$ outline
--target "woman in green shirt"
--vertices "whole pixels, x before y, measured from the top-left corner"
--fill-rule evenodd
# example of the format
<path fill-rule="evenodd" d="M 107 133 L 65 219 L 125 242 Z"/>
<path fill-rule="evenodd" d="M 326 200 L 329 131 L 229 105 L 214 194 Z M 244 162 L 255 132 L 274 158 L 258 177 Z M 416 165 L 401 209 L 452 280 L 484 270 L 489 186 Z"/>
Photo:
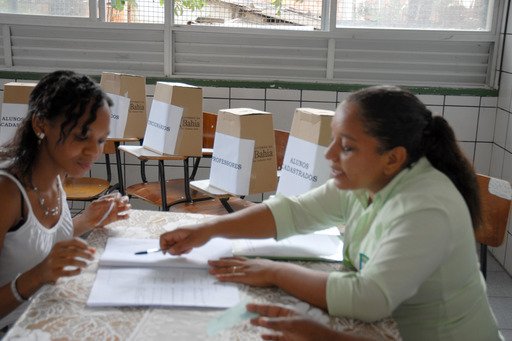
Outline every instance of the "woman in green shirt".
<path fill-rule="evenodd" d="M 237 213 L 216 218 L 197 226 L 182 228 L 163 234 L 160 240 L 161 249 L 174 254 L 181 254 L 205 243 L 214 236 L 233 238 L 284 238 L 295 234 L 306 233 L 341 224 L 345 225 L 344 246 L 345 265 L 350 271 L 327 273 L 308 269 L 292 264 L 267 260 L 235 258 L 211 261 L 211 272 L 221 280 L 260 286 L 276 286 L 304 301 L 327 310 L 332 315 L 356 318 L 366 321 L 373 321 L 391 316 L 397 321 L 402 337 L 406 340 L 497 340 L 502 339 L 487 300 L 484 281 L 479 271 L 473 228 L 479 225 L 481 217 L 475 173 L 459 149 L 452 129 L 441 116 L 434 116 L 414 95 L 397 87 L 379 86 L 361 90 L 352 94 L 339 106 L 331 125 L 333 140 L 325 155 L 330 162 L 332 178 L 322 186 L 297 197 L 278 196 Z"/>

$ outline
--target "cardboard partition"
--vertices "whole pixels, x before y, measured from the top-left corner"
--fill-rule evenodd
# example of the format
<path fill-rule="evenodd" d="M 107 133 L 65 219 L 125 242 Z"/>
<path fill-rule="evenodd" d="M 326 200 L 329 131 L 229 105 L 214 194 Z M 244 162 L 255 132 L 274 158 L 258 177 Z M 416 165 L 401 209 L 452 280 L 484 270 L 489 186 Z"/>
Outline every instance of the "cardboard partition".
<path fill-rule="evenodd" d="M 19 125 L 27 115 L 29 98 L 30 94 L 36 85 L 36 83 L 9 82 L 4 85 L 4 93 L 1 113 L 0 128 L 0 146 L 10 141 L 14 136 Z"/>
<path fill-rule="evenodd" d="M 188 156 L 202 156 L 203 113 L 202 106 L 202 90 L 201 88 L 181 83 L 161 82 L 157 82 L 149 116 L 143 146 L 147 149 L 162 154 Z"/>
<path fill-rule="evenodd" d="M 244 195 L 275 191 L 277 182 L 275 142 L 272 117 L 271 113 L 248 108 L 221 109 L 218 115 L 210 175 L 210 185 L 236 195 Z"/>
<path fill-rule="evenodd" d="M 111 109 L 111 133 L 109 137 L 116 138 L 140 138 L 144 137 L 147 122 L 146 101 L 146 92 L 145 88 L 146 82 L 146 78 L 142 76 L 110 72 L 103 72 L 101 76 L 100 86 L 114 102 L 114 106 Z"/>
<path fill-rule="evenodd" d="M 297 108 L 295 112 L 281 171 L 277 192 L 289 196 L 298 195 L 306 192 L 326 182 L 330 175 L 330 168 L 329 163 L 324 156 L 327 149 L 332 139 L 331 134 L 331 122 L 334 115 L 334 111 L 310 108 Z"/>

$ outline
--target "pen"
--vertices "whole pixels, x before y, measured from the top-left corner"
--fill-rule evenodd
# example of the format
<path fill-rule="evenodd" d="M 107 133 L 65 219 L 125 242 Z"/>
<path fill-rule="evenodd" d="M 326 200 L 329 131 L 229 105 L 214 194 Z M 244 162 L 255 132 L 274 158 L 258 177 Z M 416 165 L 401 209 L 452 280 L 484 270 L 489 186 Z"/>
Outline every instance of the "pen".
<path fill-rule="evenodd" d="M 135 252 L 135 255 L 141 255 L 157 252 L 161 251 L 161 249 L 159 248 L 153 248 L 149 249 L 142 251 Z"/>

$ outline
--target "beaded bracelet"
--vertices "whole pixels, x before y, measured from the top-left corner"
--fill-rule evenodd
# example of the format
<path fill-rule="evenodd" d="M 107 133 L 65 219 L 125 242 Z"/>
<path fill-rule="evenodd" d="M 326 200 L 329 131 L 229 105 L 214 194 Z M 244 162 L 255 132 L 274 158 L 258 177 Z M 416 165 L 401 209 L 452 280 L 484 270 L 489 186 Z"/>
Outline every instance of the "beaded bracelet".
<path fill-rule="evenodd" d="M 17 289 L 16 283 L 18 278 L 20 277 L 21 273 L 18 273 L 15 278 L 11 281 L 10 285 L 11 291 L 16 300 L 20 303 L 23 303 L 27 301 L 27 299 L 24 299 L 21 295 Z"/>

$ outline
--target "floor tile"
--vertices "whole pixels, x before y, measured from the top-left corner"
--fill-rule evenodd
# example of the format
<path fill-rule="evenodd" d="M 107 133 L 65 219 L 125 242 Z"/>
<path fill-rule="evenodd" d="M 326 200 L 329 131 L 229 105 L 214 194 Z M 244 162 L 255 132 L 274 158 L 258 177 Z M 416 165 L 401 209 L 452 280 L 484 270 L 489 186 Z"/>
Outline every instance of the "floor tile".
<path fill-rule="evenodd" d="M 500 330 L 505 340 L 506 341 L 512 341 L 512 330 L 510 329 L 508 330 Z"/>
<path fill-rule="evenodd" d="M 501 271 L 487 271 L 487 292 L 489 297 L 507 297 L 512 298 L 512 278 L 503 270 Z M 511 312 L 512 310 L 512 304 L 511 306 Z"/>
<path fill-rule="evenodd" d="M 498 329 L 508 329 L 512 330 L 512 297 L 489 297 L 489 301 L 495 316 L 498 322 Z"/>

